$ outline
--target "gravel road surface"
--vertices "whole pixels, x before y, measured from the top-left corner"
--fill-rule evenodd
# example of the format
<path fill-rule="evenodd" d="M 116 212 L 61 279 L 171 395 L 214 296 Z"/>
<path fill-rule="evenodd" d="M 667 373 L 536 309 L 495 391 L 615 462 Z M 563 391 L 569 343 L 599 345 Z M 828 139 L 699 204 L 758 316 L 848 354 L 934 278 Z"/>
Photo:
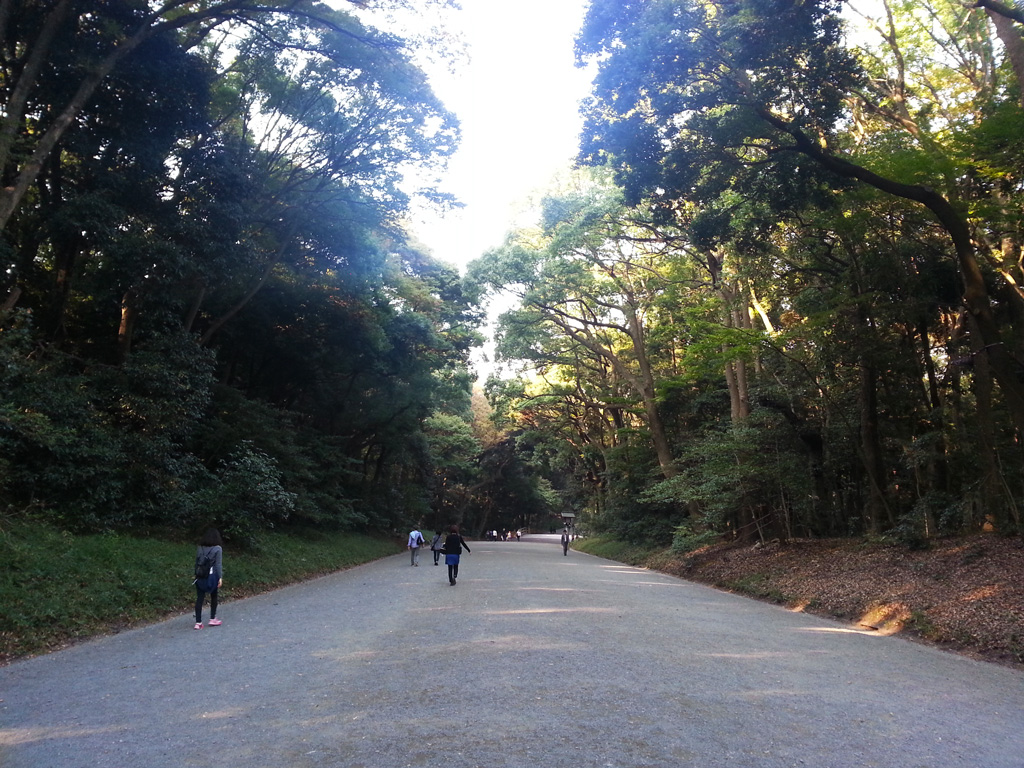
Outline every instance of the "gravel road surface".
<path fill-rule="evenodd" d="M 222 605 L 223 626 L 194 631 L 188 615 L 0 668 L 0 767 L 5 768 L 179 768 L 197 766 L 268 768 L 447 766 L 453 768 L 618 767 L 1003 768 L 1024 768 L 1024 674 L 703 587 L 685 581 L 570 551 L 564 557 L 556 537 L 534 536 L 519 542 L 470 542 L 457 586 L 449 587 L 445 566 L 434 567 L 428 552 L 414 569 L 405 554 L 253 598 Z"/>

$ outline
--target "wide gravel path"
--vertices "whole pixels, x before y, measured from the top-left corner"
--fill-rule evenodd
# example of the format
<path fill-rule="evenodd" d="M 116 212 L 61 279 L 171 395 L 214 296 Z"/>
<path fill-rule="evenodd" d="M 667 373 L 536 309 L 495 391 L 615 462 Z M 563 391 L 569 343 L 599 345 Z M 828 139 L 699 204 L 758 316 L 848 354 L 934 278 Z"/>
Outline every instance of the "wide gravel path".
<path fill-rule="evenodd" d="M 643 766 L 866 768 L 1022 768 L 1024 764 L 1024 674 L 724 593 L 677 579 L 573 552 L 564 557 L 555 536 L 504 543 L 473 543 L 455 588 L 427 554 L 414 569 L 405 554 L 246 600 L 223 605 L 223 626 L 194 632 L 188 615 L 0 668 L 0 765 L 4 768 L 176 768 L 206 766 L 261 768 L 445 766 L 455 768 Z"/>

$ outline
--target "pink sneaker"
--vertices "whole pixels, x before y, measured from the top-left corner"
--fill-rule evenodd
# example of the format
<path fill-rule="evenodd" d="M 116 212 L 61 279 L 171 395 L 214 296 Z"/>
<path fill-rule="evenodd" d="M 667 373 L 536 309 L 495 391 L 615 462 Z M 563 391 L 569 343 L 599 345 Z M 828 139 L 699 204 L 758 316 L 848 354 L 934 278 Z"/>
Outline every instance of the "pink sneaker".
<path fill-rule="evenodd" d="M 208 622 L 210 626 L 220 626 L 223 622 L 219 619 L 212 619 Z"/>
<path fill-rule="evenodd" d="M 195 630 L 199 630 L 203 629 L 203 624 L 201 623 L 196 623 L 194 627 Z"/>

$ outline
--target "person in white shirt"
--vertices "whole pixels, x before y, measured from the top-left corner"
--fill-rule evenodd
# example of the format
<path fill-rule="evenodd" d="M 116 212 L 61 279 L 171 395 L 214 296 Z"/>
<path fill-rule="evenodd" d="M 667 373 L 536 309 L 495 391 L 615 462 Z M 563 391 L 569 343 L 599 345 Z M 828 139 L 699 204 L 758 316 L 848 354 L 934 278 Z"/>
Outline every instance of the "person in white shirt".
<path fill-rule="evenodd" d="M 420 531 L 414 528 L 409 535 L 407 546 L 411 553 L 411 566 L 418 566 L 420 546 L 424 543 L 424 539 Z"/>

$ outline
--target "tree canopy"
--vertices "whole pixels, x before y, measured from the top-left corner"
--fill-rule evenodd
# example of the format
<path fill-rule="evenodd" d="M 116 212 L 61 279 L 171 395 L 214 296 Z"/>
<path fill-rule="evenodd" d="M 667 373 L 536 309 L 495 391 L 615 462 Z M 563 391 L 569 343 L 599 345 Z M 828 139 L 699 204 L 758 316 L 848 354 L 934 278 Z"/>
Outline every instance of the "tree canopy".
<path fill-rule="evenodd" d="M 273 524 L 363 526 L 383 531 L 428 514 L 447 461 L 466 463 L 432 438 L 446 418 L 470 425 L 468 353 L 479 337 L 480 312 L 462 292 L 458 271 L 411 240 L 400 224 L 410 202 L 409 168 L 439 169 L 458 142 L 458 123 L 432 93 L 406 42 L 359 19 L 364 3 L 333 8 L 317 3 L 80 3 L 5 2 L 0 16 L 0 82 L 5 108 L 0 130 L 0 167 L 6 180 L 0 203 L 5 265 L 0 340 L 4 397 L 0 402 L 1 496 L 7 510 L 38 515 L 75 529 L 170 527 L 186 530 L 214 522 L 240 542 Z M 444 204 L 433 189 L 422 187 L 411 193 Z"/>
<path fill-rule="evenodd" d="M 407 234 L 402 224 L 414 200 L 453 203 L 430 184 L 457 146 L 460 128 L 415 62 L 414 44 L 386 27 L 389 3 L 113 2 L 0 3 L 0 258 L 0 501 L 6 514 L 35 516 L 75 530 L 193 528 L 212 521 L 242 542 L 273 525 L 363 527 L 383 531 L 461 523 L 470 531 L 548 526 L 569 511 L 582 529 L 691 549 L 711 540 L 888 534 L 917 545 L 935 536 L 979 531 L 1020 532 L 1024 466 L 1024 41 L 1019 10 L 997 2 L 842 3 L 835 0 L 593 0 L 575 44 L 579 62 L 596 68 L 576 165 L 540 201 L 537 225 L 519 228 L 461 272 Z M 481 343 L 485 302 L 500 294 L 512 303 L 496 322 L 495 354 L 516 370 L 474 394 L 470 352 Z"/>
<path fill-rule="evenodd" d="M 471 268 L 491 291 L 511 291 L 519 301 L 499 322 L 498 353 L 523 366 L 519 385 L 491 388 L 510 419 L 550 444 L 553 478 L 574 476 L 591 527 L 638 539 L 673 540 L 686 549 L 719 534 L 743 538 L 892 533 L 913 542 L 950 532 L 1021 529 L 1018 493 L 1024 474 L 1024 337 L 1021 192 L 1021 26 L 1011 7 L 944 2 L 874 4 L 866 15 L 841 2 L 657 0 L 635 3 L 593 0 L 576 44 L 579 59 L 597 67 L 592 96 L 585 105 L 580 163 L 596 170 L 584 187 L 551 191 L 540 227 L 519 232 Z"/>

